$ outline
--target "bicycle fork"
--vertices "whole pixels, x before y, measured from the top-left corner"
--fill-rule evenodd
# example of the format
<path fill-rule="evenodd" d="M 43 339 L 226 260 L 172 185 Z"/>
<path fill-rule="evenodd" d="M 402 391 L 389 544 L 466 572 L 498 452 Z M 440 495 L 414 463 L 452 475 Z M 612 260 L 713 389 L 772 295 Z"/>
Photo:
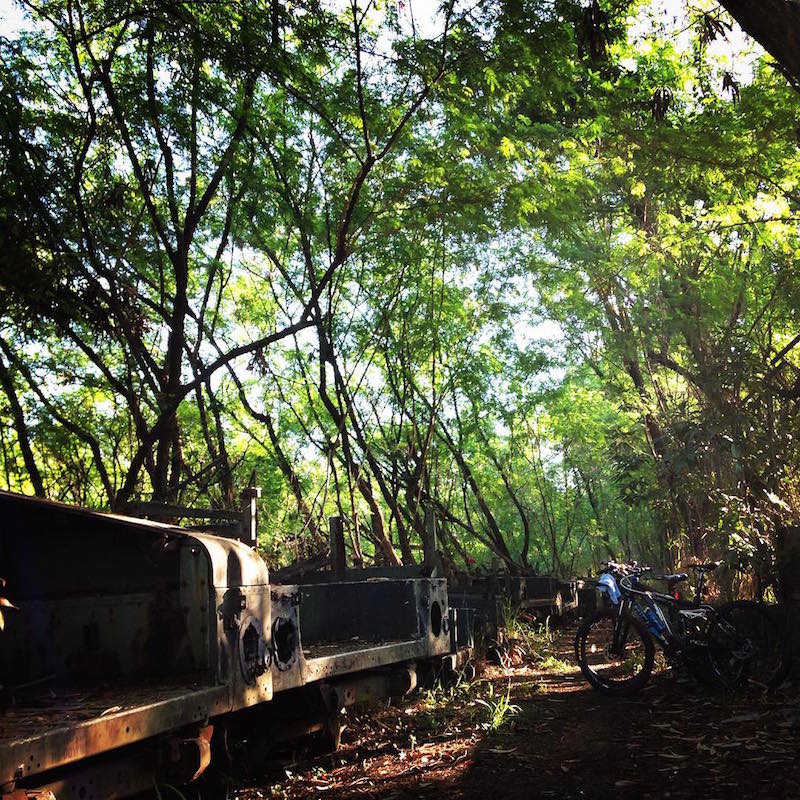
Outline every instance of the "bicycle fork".
<path fill-rule="evenodd" d="M 630 616 L 631 610 L 629 601 L 626 599 L 621 602 L 614 626 L 612 642 L 611 648 L 614 655 L 620 656 L 624 653 L 630 628 Z"/>

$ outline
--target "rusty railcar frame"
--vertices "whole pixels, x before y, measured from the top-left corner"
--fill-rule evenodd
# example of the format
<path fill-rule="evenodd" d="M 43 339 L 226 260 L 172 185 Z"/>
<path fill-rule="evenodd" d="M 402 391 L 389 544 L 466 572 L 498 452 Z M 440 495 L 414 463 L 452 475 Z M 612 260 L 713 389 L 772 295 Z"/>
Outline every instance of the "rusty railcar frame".
<path fill-rule="evenodd" d="M 7 615 L 0 660 L 0 682 L 10 706 L 0 712 L 0 795 L 38 790 L 59 797 L 123 797 L 152 783 L 156 765 L 179 769 L 184 781 L 196 776 L 208 764 L 213 727 L 238 718 L 277 734 L 320 727 L 320 720 L 274 724 L 258 710 L 270 711 L 275 697 L 308 690 L 322 700 L 322 723 L 333 721 L 341 708 L 366 698 L 410 691 L 416 684 L 416 664 L 447 663 L 458 644 L 452 635 L 445 579 L 402 574 L 343 576 L 337 580 L 288 585 L 271 584 L 266 565 L 254 549 L 237 540 L 162 523 L 83 509 L 0 491 L 0 575 L 8 580 L 7 596 L 20 610 Z"/>

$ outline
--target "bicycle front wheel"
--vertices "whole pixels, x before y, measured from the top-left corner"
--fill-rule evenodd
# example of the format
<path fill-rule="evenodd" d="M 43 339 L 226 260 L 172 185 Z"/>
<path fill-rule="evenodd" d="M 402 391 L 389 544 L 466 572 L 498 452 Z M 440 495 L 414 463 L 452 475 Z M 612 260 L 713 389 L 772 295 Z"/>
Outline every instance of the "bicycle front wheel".
<path fill-rule="evenodd" d="M 720 608 L 716 619 L 709 630 L 710 654 L 716 668 L 724 682 L 730 685 L 736 683 L 762 691 L 774 689 L 782 683 L 788 673 L 790 662 L 782 627 L 777 621 L 774 609 L 752 601 L 738 600 L 726 604 Z"/>
<path fill-rule="evenodd" d="M 585 678 L 594 688 L 604 693 L 618 696 L 634 694 L 642 688 L 649 678 L 653 668 L 655 649 L 652 637 L 639 620 L 627 614 L 620 616 L 618 608 L 605 608 L 599 610 L 582 622 L 577 631 L 575 643 L 576 659 Z"/>

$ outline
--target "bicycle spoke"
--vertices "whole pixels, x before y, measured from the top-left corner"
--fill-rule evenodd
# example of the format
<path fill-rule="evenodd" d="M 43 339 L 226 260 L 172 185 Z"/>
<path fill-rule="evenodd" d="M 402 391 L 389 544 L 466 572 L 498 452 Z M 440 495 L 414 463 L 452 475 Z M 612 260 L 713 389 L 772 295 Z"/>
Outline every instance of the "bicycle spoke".
<path fill-rule="evenodd" d="M 614 615 L 605 615 L 596 620 L 587 631 L 581 646 L 584 667 L 602 683 L 610 685 L 625 684 L 638 678 L 643 673 L 647 659 L 647 646 L 641 633 L 625 618 L 620 620 Z"/>

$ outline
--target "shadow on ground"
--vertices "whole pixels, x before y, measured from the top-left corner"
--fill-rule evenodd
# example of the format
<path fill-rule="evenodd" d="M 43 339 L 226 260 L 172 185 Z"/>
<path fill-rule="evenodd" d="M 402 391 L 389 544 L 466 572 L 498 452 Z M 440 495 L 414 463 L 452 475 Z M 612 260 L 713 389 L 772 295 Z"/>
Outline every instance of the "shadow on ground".
<path fill-rule="evenodd" d="M 643 692 L 631 699 L 606 698 L 590 689 L 572 664 L 570 632 L 561 632 L 547 670 L 534 663 L 505 670 L 494 668 L 483 674 L 479 688 L 438 706 L 431 697 L 400 708 L 389 708 L 354 719 L 344 736 L 341 752 L 313 759 L 303 750 L 288 751 L 257 778 L 229 787 L 230 798 L 352 798 L 503 798 L 507 800 L 534 798 L 637 798 L 720 798 L 800 798 L 800 704 L 796 687 L 789 685 L 774 697 L 716 695 L 671 672 L 656 676 Z M 489 710 L 509 688 L 510 702 L 519 707 L 516 713 L 507 712 L 497 730 L 489 730 Z M 491 698 L 487 707 L 477 697 Z"/>

